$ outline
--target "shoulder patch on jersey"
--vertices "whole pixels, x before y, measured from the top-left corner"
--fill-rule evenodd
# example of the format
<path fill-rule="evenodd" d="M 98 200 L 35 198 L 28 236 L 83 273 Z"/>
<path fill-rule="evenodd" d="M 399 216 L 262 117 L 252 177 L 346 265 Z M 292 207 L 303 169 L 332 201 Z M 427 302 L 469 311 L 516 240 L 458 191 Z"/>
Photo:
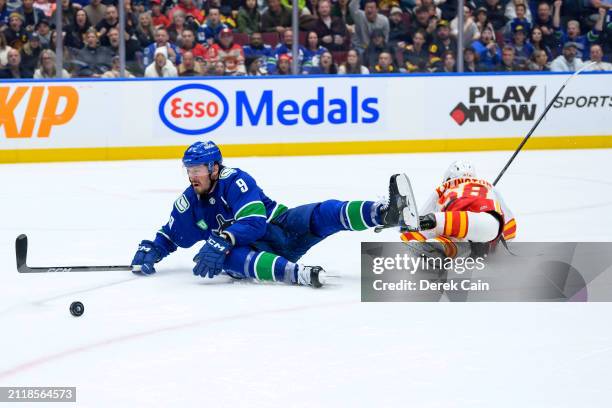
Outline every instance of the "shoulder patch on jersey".
<path fill-rule="evenodd" d="M 189 201 L 185 195 L 183 194 L 182 196 L 178 198 L 175 202 L 175 207 L 179 213 L 183 213 L 189 209 L 190 205 Z"/>
<path fill-rule="evenodd" d="M 224 167 L 219 176 L 220 179 L 225 179 L 232 175 L 232 174 L 236 173 L 236 170 L 232 168 Z"/>

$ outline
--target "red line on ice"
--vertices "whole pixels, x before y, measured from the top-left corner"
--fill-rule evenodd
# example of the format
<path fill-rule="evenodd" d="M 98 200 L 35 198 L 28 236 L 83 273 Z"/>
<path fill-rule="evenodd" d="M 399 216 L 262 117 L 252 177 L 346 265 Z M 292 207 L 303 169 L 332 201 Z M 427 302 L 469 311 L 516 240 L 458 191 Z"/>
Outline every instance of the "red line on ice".
<path fill-rule="evenodd" d="M 82 352 L 106 346 L 149 336 L 165 332 L 221 322 L 273 314 L 278 313 L 284 313 L 324 307 L 333 307 L 356 303 L 355 301 L 340 302 L 315 305 L 308 305 L 265 311 L 259 311 L 203 320 L 163 327 L 125 335 L 108 339 L 98 342 L 73 348 L 60 352 L 41 357 L 21 364 L 0 373 L 0 379 L 4 379 L 19 373 L 61 358 Z"/>

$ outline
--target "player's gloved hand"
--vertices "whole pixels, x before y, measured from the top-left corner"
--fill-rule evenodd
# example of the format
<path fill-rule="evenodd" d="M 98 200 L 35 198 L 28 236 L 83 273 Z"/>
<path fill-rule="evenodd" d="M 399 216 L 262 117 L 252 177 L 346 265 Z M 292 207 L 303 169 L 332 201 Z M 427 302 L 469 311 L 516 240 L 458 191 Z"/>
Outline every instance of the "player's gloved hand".
<path fill-rule="evenodd" d="M 435 228 L 437 224 L 436 221 L 435 215 L 432 213 L 430 213 L 419 217 L 419 227 L 421 231 L 425 230 L 429 230 Z"/>
<path fill-rule="evenodd" d="M 138 249 L 131 263 L 132 266 L 139 266 L 141 267 L 140 271 L 133 271 L 133 273 L 139 274 L 150 275 L 155 273 L 154 264 L 159 261 L 168 254 L 166 249 L 156 244 L 155 242 L 147 240 L 143 240 L 139 245 Z"/>
<path fill-rule="evenodd" d="M 212 278 L 222 272 L 225 259 L 233 245 L 227 234 L 218 235 L 212 232 L 210 236 L 193 260 L 196 264 L 193 270 L 194 275 Z"/>

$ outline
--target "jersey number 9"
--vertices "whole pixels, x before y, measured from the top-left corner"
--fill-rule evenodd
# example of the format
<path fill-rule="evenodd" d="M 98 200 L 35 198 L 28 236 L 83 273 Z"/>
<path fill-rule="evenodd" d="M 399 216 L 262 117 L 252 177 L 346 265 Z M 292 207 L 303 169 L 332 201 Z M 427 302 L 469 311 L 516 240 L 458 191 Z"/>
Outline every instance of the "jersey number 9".
<path fill-rule="evenodd" d="M 245 183 L 243 179 L 240 178 L 236 180 L 236 183 L 240 190 L 243 193 L 248 191 L 248 187 L 246 183 Z"/>

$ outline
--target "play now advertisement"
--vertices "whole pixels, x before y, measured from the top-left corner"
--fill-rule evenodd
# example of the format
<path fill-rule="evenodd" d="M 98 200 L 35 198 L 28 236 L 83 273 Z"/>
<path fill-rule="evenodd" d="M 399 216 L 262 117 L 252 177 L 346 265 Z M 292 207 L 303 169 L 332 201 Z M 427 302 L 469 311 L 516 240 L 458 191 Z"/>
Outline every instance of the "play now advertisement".
<path fill-rule="evenodd" d="M 362 243 L 361 258 L 361 296 L 363 302 L 442 302 L 446 301 L 465 302 L 499 301 L 586 302 L 612 302 L 612 243 L 513 243 L 496 245 L 468 243 L 457 243 L 457 256 L 447 257 L 435 243 L 421 242 L 409 243 Z"/>

